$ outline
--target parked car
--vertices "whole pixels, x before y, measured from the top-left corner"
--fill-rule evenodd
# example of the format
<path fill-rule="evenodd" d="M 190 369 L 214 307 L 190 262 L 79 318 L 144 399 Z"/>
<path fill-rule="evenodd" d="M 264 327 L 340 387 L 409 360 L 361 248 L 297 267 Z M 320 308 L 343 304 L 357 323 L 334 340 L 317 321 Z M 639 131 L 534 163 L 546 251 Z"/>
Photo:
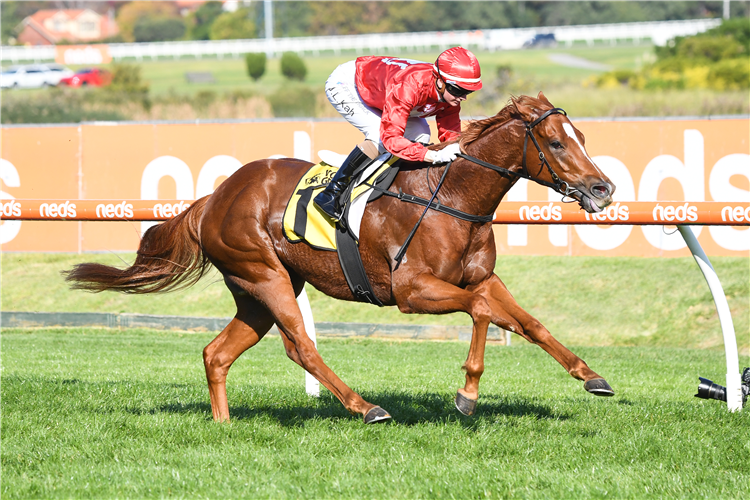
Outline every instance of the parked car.
<path fill-rule="evenodd" d="M 98 68 L 90 68 L 77 71 L 74 75 L 60 80 L 60 84 L 67 85 L 73 87 L 78 87 L 87 85 L 94 86 L 107 86 L 111 81 L 111 73 L 105 70 Z"/>
<path fill-rule="evenodd" d="M 36 65 L 31 66 L 13 66 L 2 71 L 0 75 L 0 87 L 5 88 L 38 88 L 46 85 L 46 71 L 44 67 Z"/>
<path fill-rule="evenodd" d="M 64 66 L 57 64 L 47 64 L 42 67 L 46 70 L 45 77 L 46 85 L 55 86 L 60 83 L 61 79 L 73 76 L 75 73 L 70 69 Z"/>
<path fill-rule="evenodd" d="M 537 34 L 533 37 L 525 42 L 524 41 L 523 48 L 540 48 L 555 47 L 557 43 L 554 33 L 547 33 L 545 34 Z"/>

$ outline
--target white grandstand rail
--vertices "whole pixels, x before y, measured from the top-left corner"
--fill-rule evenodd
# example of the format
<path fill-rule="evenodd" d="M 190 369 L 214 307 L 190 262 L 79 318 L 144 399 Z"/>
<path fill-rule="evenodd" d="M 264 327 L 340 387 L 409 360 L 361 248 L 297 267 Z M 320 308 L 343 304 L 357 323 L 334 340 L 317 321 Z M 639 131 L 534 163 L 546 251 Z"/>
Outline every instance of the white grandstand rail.
<path fill-rule="evenodd" d="M 558 42 L 568 45 L 578 42 L 592 44 L 596 41 L 615 43 L 620 40 L 629 40 L 637 43 L 643 40 L 650 40 L 657 45 L 665 45 L 670 38 L 692 35 L 706 31 L 720 24 L 721 19 L 700 19 L 695 20 L 524 28 L 465 31 L 441 31 L 406 33 L 391 33 L 356 35 L 209 41 L 191 41 L 109 44 L 110 54 L 114 60 L 133 59 L 137 60 L 167 58 L 238 57 L 243 54 L 254 52 L 278 55 L 287 51 L 301 54 L 318 55 L 323 52 L 332 52 L 337 55 L 344 51 L 353 51 L 363 54 L 394 52 L 420 52 L 439 50 L 458 45 L 473 49 L 493 51 L 519 49 L 536 34 L 553 33 Z M 50 61 L 55 59 L 56 51 L 54 46 L 3 46 L 0 51 L 0 61 L 15 63 L 23 61 Z"/>

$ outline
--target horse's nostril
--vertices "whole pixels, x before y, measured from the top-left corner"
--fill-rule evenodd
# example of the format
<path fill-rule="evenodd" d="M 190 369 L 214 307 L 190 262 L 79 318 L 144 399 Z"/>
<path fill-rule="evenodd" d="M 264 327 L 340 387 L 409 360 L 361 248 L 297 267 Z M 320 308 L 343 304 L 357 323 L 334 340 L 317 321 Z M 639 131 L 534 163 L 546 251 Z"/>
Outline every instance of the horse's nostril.
<path fill-rule="evenodd" d="M 592 192 L 596 197 L 601 198 L 606 198 L 610 193 L 610 191 L 609 186 L 605 185 L 597 185 L 592 187 Z"/>

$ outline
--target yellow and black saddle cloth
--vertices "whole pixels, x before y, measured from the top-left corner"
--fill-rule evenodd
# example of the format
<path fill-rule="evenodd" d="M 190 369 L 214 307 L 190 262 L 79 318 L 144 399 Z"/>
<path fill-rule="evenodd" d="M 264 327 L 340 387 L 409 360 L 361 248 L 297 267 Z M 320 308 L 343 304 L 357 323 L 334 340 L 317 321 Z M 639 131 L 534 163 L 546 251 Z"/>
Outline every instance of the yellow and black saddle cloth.
<path fill-rule="evenodd" d="M 312 202 L 314 197 L 323 190 L 333 178 L 339 168 L 323 162 L 311 167 L 298 183 L 286 207 L 283 220 L 283 231 L 287 240 L 293 243 L 306 242 L 316 249 L 336 251 L 346 281 L 355 298 L 360 301 L 382 306 L 382 302 L 376 297 L 366 273 L 359 250 L 359 240 L 360 224 L 364 214 L 366 204 L 384 194 L 398 174 L 398 158 L 387 153 L 380 157 L 356 176 L 354 180 L 342 195 L 343 199 L 348 200 L 344 205 L 342 220 L 335 222 Z"/>
<path fill-rule="evenodd" d="M 328 184 L 337 172 L 338 167 L 322 162 L 311 167 L 298 183 L 285 209 L 283 220 L 284 235 L 292 244 L 304 241 L 316 249 L 337 251 L 336 223 L 314 204 L 313 200 Z M 345 226 L 358 240 L 360 223 L 364 213 L 365 205 L 383 194 L 382 191 L 388 188 L 398 172 L 397 157 L 385 153 L 360 173 L 343 195 L 348 202 L 344 211 Z M 381 190 L 373 190 L 373 185 L 377 186 Z"/>

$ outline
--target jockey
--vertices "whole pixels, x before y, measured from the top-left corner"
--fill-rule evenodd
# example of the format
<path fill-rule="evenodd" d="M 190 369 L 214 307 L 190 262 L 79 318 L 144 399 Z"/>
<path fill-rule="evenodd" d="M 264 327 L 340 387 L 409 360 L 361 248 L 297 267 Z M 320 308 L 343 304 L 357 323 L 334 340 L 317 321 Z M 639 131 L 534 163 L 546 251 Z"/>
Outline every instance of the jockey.
<path fill-rule="evenodd" d="M 455 159 L 459 149 L 457 143 L 438 151 L 429 150 L 423 145 L 429 143 L 431 131 L 424 117 L 435 116 L 439 141 L 444 142 L 457 137 L 461 129 L 459 113 L 461 104 L 471 92 L 482 88 L 479 62 L 471 52 L 461 47 L 453 47 L 441 53 L 434 64 L 394 57 L 368 56 L 344 63 L 335 69 L 326 82 L 325 91 L 328 99 L 338 112 L 365 135 L 365 140 L 350 153 L 324 191 L 313 200 L 319 208 L 336 221 L 342 217 L 342 207 L 339 199 L 353 177 L 370 165 L 381 154 L 387 152 L 405 160 L 419 162 L 444 163 Z"/>

